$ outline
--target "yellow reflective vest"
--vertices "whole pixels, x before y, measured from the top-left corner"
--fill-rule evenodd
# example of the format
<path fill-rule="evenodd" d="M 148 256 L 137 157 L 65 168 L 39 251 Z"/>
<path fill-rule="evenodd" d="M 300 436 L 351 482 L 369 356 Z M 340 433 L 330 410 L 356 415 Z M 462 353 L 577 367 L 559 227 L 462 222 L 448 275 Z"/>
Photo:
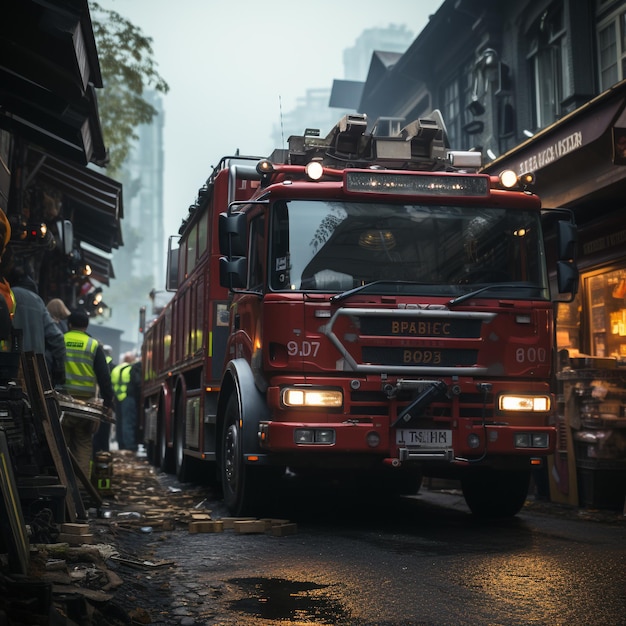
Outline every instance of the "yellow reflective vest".
<path fill-rule="evenodd" d="M 82 399 L 95 397 L 97 386 L 94 365 L 95 352 L 98 346 L 98 341 L 82 331 L 72 330 L 65 334 L 66 356 L 66 380 L 65 387 L 71 395 Z"/>
<path fill-rule="evenodd" d="M 128 387 L 130 381 L 132 364 L 128 363 L 121 363 L 114 367 L 111 373 L 111 380 L 116 398 L 120 403 L 127 397 Z"/>

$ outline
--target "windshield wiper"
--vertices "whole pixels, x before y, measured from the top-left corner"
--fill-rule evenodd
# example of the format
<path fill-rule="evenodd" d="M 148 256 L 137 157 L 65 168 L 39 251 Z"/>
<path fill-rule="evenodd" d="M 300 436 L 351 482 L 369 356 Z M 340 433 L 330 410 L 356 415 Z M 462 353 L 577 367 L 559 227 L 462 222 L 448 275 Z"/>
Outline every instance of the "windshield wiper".
<path fill-rule="evenodd" d="M 406 286 L 424 285 L 429 283 L 406 281 L 398 281 L 376 280 L 335 295 L 330 297 L 330 302 L 336 302 L 349 297 L 370 287 L 379 285 Z"/>
<path fill-rule="evenodd" d="M 540 286 L 535 284 L 513 283 L 494 283 L 484 287 L 468 292 L 448 301 L 448 306 L 454 306 L 486 291 L 493 289 L 507 288 L 520 289 L 527 289 L 531 288 L 540 289 Z"/>

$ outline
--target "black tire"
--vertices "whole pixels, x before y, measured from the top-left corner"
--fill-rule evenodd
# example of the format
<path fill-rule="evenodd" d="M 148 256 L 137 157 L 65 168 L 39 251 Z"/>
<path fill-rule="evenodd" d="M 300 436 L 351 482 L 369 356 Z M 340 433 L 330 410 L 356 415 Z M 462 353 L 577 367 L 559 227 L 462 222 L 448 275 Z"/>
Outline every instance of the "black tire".
<path fill-rule="evenodd" d="M 521 470 L 499 471 L 488 469 L 476 469 L 465 474 L 461 480 L 462 491 L 467 504 L 474 515 L 483 518 L 507 518 L 515 516 L 522 508 L 527 497 L 530 480 L 530 470 Z"/>
<path fill-rule="evenodd" d="M 277 479 L 284 474 L 284 468 L 248 465 L 244 463 L 244 445 L 240 419 L 240 413 L 237 397 L 233 394 L 229 399 L 226 407 L 221 440 L 221 455 L 220 472 L 224 502 L 232 516 L 257 516 L 267 513 L 271 507 L 268 500 L 272 493 Z"/>

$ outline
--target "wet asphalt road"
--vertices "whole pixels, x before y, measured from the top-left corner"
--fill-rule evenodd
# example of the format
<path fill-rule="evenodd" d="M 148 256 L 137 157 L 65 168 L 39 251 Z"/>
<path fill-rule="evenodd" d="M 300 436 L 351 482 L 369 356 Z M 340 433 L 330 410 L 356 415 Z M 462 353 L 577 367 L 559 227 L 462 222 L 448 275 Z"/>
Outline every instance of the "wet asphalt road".
<path fill-rule="evenodd" d="M 275 515 L 298 523 L 298 534 L 284 537 L 235 533 L 191 534 L 182 530 L 143 536 L 133 540 L 142 544 L 133 546 L 156 560 L 171 561 L 171 567 L 136 575 L 129 601 L 149 604 L 152 624 L 213 625 L 267 625 L 416 626 L 479 625 L 526 626 L 530 625 L 621 626 L 626 624 L 626 523 L 617 515 L 608 522 L 587 519 L 579 513 L 554 514 L 554 509 L 528 506 L 512 521 L 484 523 L 472 518 L 459 492 L 437 492 L 424 489 L 417 497 L 386 503 L 348 491 L 321 489 L 300 496 L 298 485 L 290 485 L 279 496 Z M 228 514 L 207 489 L 205 505 L 216 519 Z M 174 478 L 159 474 L 159 481 L 165 489 L 178 489 Z"/>

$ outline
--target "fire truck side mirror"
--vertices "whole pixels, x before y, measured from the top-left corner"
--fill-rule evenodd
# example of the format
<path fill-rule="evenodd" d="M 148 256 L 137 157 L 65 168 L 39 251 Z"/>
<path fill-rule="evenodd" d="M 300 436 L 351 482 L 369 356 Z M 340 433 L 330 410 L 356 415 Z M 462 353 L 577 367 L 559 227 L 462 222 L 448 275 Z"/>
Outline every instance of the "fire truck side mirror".
<path fill-rule="evenodd" d="M 246 285 L 247 269 L 247 259 L 244 257 L 220 257 L 219 263 L 220 275 L 220 285 L 229 289 L 244 288 Z"/>
<path fill-rule="evenodd" d="M 570 297 L 569 301 L 572 302 L 578 291 L 579 277 L 579 272 L 576 263 L 578 237 L 578 233 L 576 225 L 573 221 L 559 220 L 557 223 L 557 235 L 558 257 L 556 266 L 557 274 L 557 285 L 559 293 L 569 293 Z"/>
<path fill-rule="evenodd" d="M 576 249 L 578 241 L 578 232 L 575 224 L 569 221 L 561 220 L 557 221 L 558 229 L 558 260 L 571 260 L 576 258 Z"/>
<path fill-rule="evenodd" d="M 247 252 L 247 219 L 245 213 L 220 213 L 219 220 L 219 243 L 220 253 L 228 257 L 232 257 L 245 256 Z"/>
<path fill-rule="evenodd" d="M 572 298 L 568 301 L 572 301 L 577 293 L 579 280 L 579 273 L 577 267 L 573 261 L 559 260 L 556 265 L 557 275 L 557 283 L 559 293 L 570 293 Z"/>

